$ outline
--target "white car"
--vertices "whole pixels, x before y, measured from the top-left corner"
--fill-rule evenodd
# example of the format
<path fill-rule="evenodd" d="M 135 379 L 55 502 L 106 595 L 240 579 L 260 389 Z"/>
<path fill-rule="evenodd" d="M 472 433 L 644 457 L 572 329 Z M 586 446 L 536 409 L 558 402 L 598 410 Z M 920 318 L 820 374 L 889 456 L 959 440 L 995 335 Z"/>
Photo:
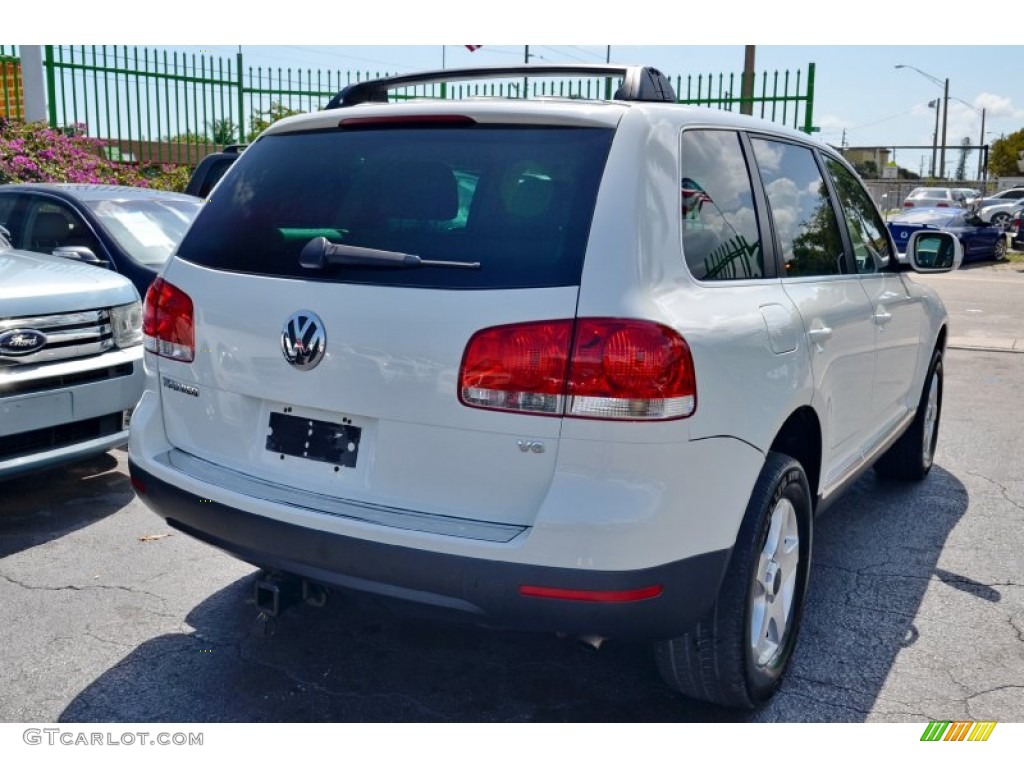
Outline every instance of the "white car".
<path fill-rule="evenodd" d="M 1024 208 L 1024 200 L 1018 199 L 1011 199 L 1004 201 L 980 206 L 977 211 L 977 214 L 983 221 L 1005 229 L 1010 223 L 1016 213 Z"/>
<path fill-rule="evenodd" d="M 385 104 L 390 86 L 479 75 L 450 70 L 351 85 L 326 110 L 276 122 L 233 163 L 145 300 L 147 386 L 131 426 L 130 467 L 140 498 L 173 526 L 266 570 L 256 583 L 257 604 L 276 611 L 292 578 L 434 607 L 487 625 L 652 641 L 667 684 L 690 696 L 736 707 L 753 707 L 772 695 L 793 653 L 809 576 L 813 516 L 872 465 L 887 476 L 920 481 L 932 466 L 941 409 L 947 318 L 938 296 L 904 272 L 882 218 L 855 173 L 834 150 L 800 132 L 732 113 L 677 105 L 668 82 L 654 69 L 569 65 L 559 71 L 624 78 L 615 100 L 417 100 Z M 921 271 L 947 271 L 960 263 L 960 245 L 950 233 L 929 230 L 909 239 L 908 262 Z M 552 67 L 487 69 L 490 76 L 524 77 Z"/>
<path fill-rule="evenodd" d="M 12 249 L 6 229 L 0 225 L 0 480 L 81 460 L 127 443 L 128 421 L 143 388 L 141 308 L 138 292 L 128 279 L 113 272 L 57 256 Z"/>
<path fill-rule="evenodd" d="M 957 208 L 964 208 L 979 195 L 975 190 L 962 188 L 936 187 L 919 187 L 912 190 L 903 203 L 903 209 L 920 208 L 950 207 Z"/>

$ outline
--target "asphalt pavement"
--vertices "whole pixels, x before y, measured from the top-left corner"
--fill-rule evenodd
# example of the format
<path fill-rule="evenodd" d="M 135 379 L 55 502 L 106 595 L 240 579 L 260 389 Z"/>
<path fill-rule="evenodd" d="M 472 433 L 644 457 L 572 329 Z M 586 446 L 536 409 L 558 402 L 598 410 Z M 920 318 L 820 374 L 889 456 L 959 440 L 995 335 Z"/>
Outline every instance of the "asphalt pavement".
<path fill-rule="evenodd" d="M 329 722 L 926 722 L 932 720 L 1024 721 L 1024 432 L 1016 407 L 1024 387 L 1024 360 L 1018 340 L 1024 338 L 1024 263 L 978 266 L 946 275 L 914 277 L 937 288 L 951 312 L 951 337 L 936 465 L 922 484 L 885 483 L 869 472 L 816 521 L 810 594 L 794 662 L 777 697 L 756 713 L 735 713 L 679 698 L 661 682 L 648 646 L 609 641 L 598 652 L 571 639 L 450 624 L 393 610 L 389 605 L 332 594 L 325 607 L 299 605 L 267 623 L 251 602 L 253 568 L 169 528 L 133 496 L 123 450 L 80 464 L 0 484 L 0 721 L 76 723 Z"/>
<path fill-rule="evenodd" d="M 1007 261 L 1000 263 L 985 262 L 966 266 L 956 272 L 936 275 L 914 275 L 915 280 L 939 289 L 950 316 L 950 334 L 948 346 L 952 348 L 1023 353 L 1024 349 L 1024 262 Z"/>

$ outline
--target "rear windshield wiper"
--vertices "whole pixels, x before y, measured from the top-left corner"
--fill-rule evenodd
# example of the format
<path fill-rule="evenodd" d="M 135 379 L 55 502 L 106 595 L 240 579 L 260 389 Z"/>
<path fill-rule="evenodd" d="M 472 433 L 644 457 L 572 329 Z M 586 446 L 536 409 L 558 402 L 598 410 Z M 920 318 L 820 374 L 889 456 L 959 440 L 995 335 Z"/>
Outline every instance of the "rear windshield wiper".
<path fill-rule="evenodd" d="M 436 267 L 480 269 L 480 262 L 464 262 L 424 259 L 417 255 L 385 250 L 332 243 L 324 237 L 315 237 L 308 241 L 300 253 L 299 262 L 302 267 L 313 269 L 322 269 L 329 266 L 359 266 L 405 268 Z"/>

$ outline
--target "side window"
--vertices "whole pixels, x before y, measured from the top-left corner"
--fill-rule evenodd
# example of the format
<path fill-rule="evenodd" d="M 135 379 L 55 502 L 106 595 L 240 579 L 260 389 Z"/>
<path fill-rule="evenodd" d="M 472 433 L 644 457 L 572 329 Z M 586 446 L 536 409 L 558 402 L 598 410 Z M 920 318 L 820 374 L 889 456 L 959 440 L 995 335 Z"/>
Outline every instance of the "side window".
<path fill-rule="evenodd" d="M 21 247 L 21 226 L 24 216 L 24 196 L 14 194 L 0 195 L 0 223 L 10 234 L 10 243 L 16 247 Z"/>
<path fill-rule="evenodd" d="M 826 185 L 811 150 L 807 147 L 759 138 L 752 138 L 754 152 L 769 203 L 784 262 L 784 277 L 826 276 L 848 273 L 848 269 L 837 220 Z"/>
<path fill-rule="evenodd" d="M 886 227 L 868 194 L 853 174 L 839 162 L 832 158 L 826 158 L 826 164 L 836 189 L 852 242 L 858 273 L 865 274 L 873 273 L 888 265 L 892 254 L 889 239 L 886 234 Z"/>
<path fill-rule="evenodd" d="M 687 130 L 681 136 L 681 195 L 682 239 L 684 255 L 692 275 L 698 280 L 726 280 L 764 277 L 763 251 L 748 169 L 738 133 L 722 130 Z"/>
<path fill-rule="evenodd" d="M 54 202 L 45 201 L 37 203 L 29 217 L 26 229 L 24 248 L 35 252 L 50 253 L 56 248 L 74 246 L 84 246 L 90 248 L 96 256 L 102 253 L 99 243 L 83 219 L 65 206 Z"/>

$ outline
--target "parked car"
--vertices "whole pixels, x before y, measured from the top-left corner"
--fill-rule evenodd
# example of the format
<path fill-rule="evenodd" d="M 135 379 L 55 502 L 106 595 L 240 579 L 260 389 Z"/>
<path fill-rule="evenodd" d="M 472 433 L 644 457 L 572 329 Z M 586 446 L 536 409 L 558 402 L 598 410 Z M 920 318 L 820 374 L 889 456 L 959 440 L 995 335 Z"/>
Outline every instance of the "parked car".
<path fill-rule="evenodd" d="M 221 151 L 209 154 L 199 162 L 190 177 L 185 193 L 205 199 L 216 184 L 245 148 L 246 145 L 228 145 Z"/>
<path fill-rule="evenodd" d="M 902 251 L 904 245 L 909 242 L 910 235 L 920 230 L 942 230 L 955 234 L 962 245 L 964 256 L 963 262 L 985 260 L 1001 260 L 1006 257 L 1007 239 L 1003 228 L 981 220 L 974 212 L 961 210 L 935 208 L 937 209 L 920 209 L 898 215 L 889 221 L 888 226 L 896 243 L 897 249 Z"/>
<path fill-rule="evenodd" d="M 58 257 L 12 249 L 6 230 L 0 227 L 0 442 L 0 480 L 89 457 L 127 443 L 129 416 L 143 388 L 141 306 L 136 289 L 127 278 Z"/>
<path fill-rule="evenodd" d="M 977 208 L 977 215 L 983 221 L 1004 229 L 1006 228 L 1016 212 L 1024 208 L 1024 199 L 1016 200 L 1011 199 L 1002 202 L 994 203 Z"/>
<path fill-rule="evenodd" d="M 918 208 L 961 208 L 966 207 L 969 196 L 966 192 L 973 192 L 973 190 L 965 190 L 946 187 L 919 187 L 912 190 L 903 203 L 903 209 Z"/>
<path fill-rule="evenodd" d="M 197 197 L 173 192 L 114 185 L 55 184 L 12 184 L 0 186 L 0 224 L 10 230 L 15 248 L 42 253 L 52 253 L 111 269 L 130 278 L 142 297 L 204 203 Z"/>
<path fill-rule="evenodd" d="M 853 169 L 834 149 L 799 131 L 738 114 L 678 105 L 668 80 L 655 69 L 606 65 L 548 65 L 441 71 L 352 84 L 326 110 L 277 121 L 239 156 L 147 294 L 144 326 L 148 384 L 132 422 L 129 471 L 140 498 L 172 526 L 264 569 L 255 582 L 256 606 L 274 614 L 301 592 L 295 584 L 361 591 L 495 626 L 651 641 L 666 683 L 687 695 L 735 707 L 753 707 L 773 694 L 794 651 L 810 572 L 812 520 L 864 471 L 919 482 L 932 468 L 941 411 L 947 316 L 937 293 L 907 277 L 879 211 Z M 613 100 L 407 100 L 387 104 L 388 88 L 462 78 L 519 78 L 554 71 L 623 81 Z M 927 229 L 909 237 L 907 269 L 940 272 L 956 267 L 963 253 L 955 235 Z"/>
<path fill-rule="evenodd" d="M 1024 187 L 1014 187 L 997 192 L 990 196 L 984 197 L 977 202 L 980 208 L 988 205 L 1013 201 L 1018 201 L 1024 199 Z"/>
<path fill-rule="evenodd" d="M 1015 250 L 1024 250 L 1024 226 L 1022 226 L 1022 219 L 1024 219 L 1024 211 L 1018 210 L 1011 221 L 1008 229 L 1011 240 L 1011 244 Z"/>
<path fill-rule="evenodd" d="M 953 188 L 953 192 L 958 198 L 962 199 L 967 207 L 974 205 L 981 199 L 981 194 L 979 191 L 972 188 Z"/>

